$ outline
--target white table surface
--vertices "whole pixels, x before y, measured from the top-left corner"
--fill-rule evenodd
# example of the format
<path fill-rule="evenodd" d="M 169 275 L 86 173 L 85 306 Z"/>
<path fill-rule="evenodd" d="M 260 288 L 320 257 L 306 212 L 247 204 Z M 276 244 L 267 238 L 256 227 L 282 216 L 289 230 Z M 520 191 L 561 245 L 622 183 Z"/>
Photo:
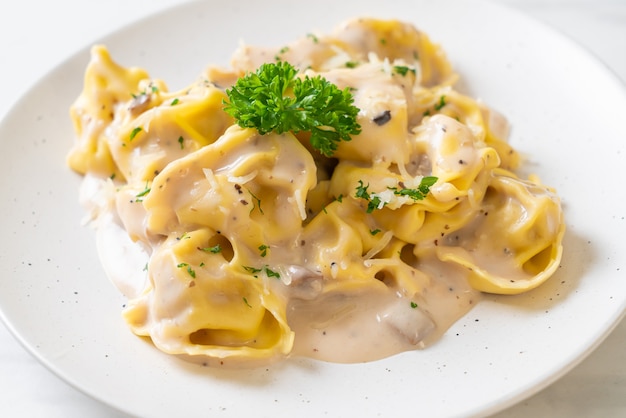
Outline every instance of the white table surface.
<path fill-rule="evenodd" d="M 13 1 L 3 0 L 0 4 L 0 118 L 4 117 L 15 101 L 52 68 L 79 49 L 89 45 L 92 41 L 145 15 L 178 4 L 181 0 L 27 0 Z M 552 385 L 528 399 L 496 415 L 500 418 L 527 417 L 626 417 L 626 319 L 614 331 L 596 350 L 574 369 Z M 123 417 L 118 412 L 84 395 L 55 376 L 26 351 L 4 326 L 0 325 L 0 417 Z M 512 6 L 560 30 L 578 42 L 602 60 L 626 82 L 626 0 L 494 0 Z"/>

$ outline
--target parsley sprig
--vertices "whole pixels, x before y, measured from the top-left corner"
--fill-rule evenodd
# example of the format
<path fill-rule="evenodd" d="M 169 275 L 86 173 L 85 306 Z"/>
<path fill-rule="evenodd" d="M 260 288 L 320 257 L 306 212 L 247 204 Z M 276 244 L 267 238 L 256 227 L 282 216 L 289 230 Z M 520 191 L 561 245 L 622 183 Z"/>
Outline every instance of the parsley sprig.
<path fill-rule="evenodd" d="M 356 119 L 359 109 L 353 105 L 354 99 L 349 88 L 341 90 L 334 84 L 319 75 L 313 76 L 297 77 L 298 70 L 287 62 L 261 64 L 257 71 L 240 78 L 232 88 L 226 90 L 229 100 L 224 102 L 226 112 L 235 118 L 241 127 L 256 128 L 262 135 L 273 131 L 280 134 L 289 131 L 296 133 L 303 131 L 311 133 L 310 141 L 313 147 L 326 156 L 331 156 L 337 148 L 339 141 L 351 141 L 351 135 L 358 135 L 362 130 Z"/>

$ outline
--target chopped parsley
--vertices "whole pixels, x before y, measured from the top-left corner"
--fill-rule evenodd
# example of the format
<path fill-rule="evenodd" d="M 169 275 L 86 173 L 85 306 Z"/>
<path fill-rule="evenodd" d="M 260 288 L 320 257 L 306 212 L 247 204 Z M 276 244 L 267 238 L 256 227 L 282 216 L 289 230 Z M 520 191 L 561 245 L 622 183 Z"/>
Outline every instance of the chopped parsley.
<path fill-rule="evenodd" d="M 280 275 L 279 273 L 271 269 L 266 265 L 261 268 L 258 268 L 250 266 L 242 266 L 245 271 L 251 274 L 256 278 L 258 278 L 258 273 L 264 272 L 267 276 L 269 278 L 275 278 L 280 279 Z"/>
<path fill-rule="evenodd" d="M 311 39 L 313 43 L 318 43 L 319 41 L 318 37 L 315 34 L 309 33 L 306 36 L 310 39 Z"/>
<path fill-rule="evenodd" d="M 192 278 L 196 278 L 196 273 L 188 263 L 179 263 L 177 266 L 177 268 L 185 268 L 186 266 L 186 270 L 188 273 Z"/>
<path fill-rule="evenodd" d="M 147 181 L 144 190 L 135 195 L 136 199 L 134 200 L 137 202 L 142 202 L 144 197 L 151 191 L 151 188 L 149 186 L 148 182 Z"/>
<path fill-rule="evenodd" d="M 131 132 L 129 136 L 129 140 L 131 141 L 135 138 L 138 133 L 142 131 L 142 127 L 135 127 Z"/>
<path fill-rule="evenodd" d="M 262 269 L 257 268 L 249 266 L 243 266 L 243 267 L 245 271 L 254 275 L 257 277 L 256 274 L 262 271 Z"/>
<path fill-rule="evenodd" d="M 416 201 L 419 200 L 423 200 L 430 191 L 430 187 L 434 185 L 439 178 L 432 176 L 424 176 L 420 182 L 419 186 L 415 189 L 404 188 L 400 189 L 396 188 L 388 188 L 393 191 L 395 195 L 403 196 L 407 196 Z"/>
<path fill-rule="evenodd" d="M 280 279 L 280 275 L 278 272 L 271 270 L 266 266 L 264 268 L 266 275 L 271 278 L 275 278 Z"/>
<path fill-rule="evenodd" d="M 250 214 L 257 207 L 260 213 L 260 214 L 264 214 L 264 213 L 261 207 L 261 200 L 249 190 L 248 191 L 253 199 L 254 201 L 252 209 L 250 210 Z"/>
<path fill-rule="evenodd" d="M 394 71 L 398 74 L 405 76 L 410 72 L 411 72 L 415 75 L 416 74 L 416 70 L 407 66 L 394 66 Z"/>
<path fill-rule="evenodd" d="M 378 196 L 372 196 L 368 191 L 369 185 L 364 185 L 363 181 L 359 179 L 359 185 L 356 189 L 355 197 L 365 199 L 368 203 L 367 209 L 367 213 L 372 213 L 374 209 L 380 208 L 383 204 L 381 200 Z"/>
<path fill-rule="evenodd" d="M 437 111 L 441 110 L 447 103 L 446 102 L 446 97 L 447 96 L 444 95 L 440 96 L 439 101 L 436 105 L 435 103 L 434 109 Z"/>
<path fill-rule="evenodd" d="M 198 247 L 198 249 L 205 252 L 209 252 L 215 254 L 220 253 L 222 250 L 222 248 L 220 244 L 216 244 L 215 246 L 200 248 L 202 247 Z"/>
<path fill-rule="evenodd" d="M 432 176 L 424 176 L 421 180 L 417 188 L 413 189 L 409 188 L 388 187 L 389 190 L 392 190 L 394 195 L 402 196 L 406 196 L 415 201 L 423 200 L 430 191 L 430 187 L 434 185 L 439 178 Z M 367 208 L 367 213 L 371 213 L 376 209 L 380 209 L 386 205 L 376 193 L 371 193 L 368 191 L 369 185 L 365 185 L 362 180 L 359 180 L 359 184 L 356 188 L 355 198 L 365 199 L 368 203 Z"/>

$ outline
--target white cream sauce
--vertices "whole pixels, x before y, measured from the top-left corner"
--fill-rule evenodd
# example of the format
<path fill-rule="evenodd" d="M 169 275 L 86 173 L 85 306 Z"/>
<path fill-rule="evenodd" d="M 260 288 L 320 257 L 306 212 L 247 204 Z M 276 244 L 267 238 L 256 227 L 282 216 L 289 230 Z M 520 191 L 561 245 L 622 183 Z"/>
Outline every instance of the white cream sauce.
<path fill-rule="evenodd" d="M 420 298 L 409 299 L 390 292 L 367 291 L 357 295 L 331 294 L 318 299 L 307 300 L 294 298 L 288 305 L 288 321 L 296 335 L 293 354 L 325 361 L 341 363 L 367 362 L 391 356 L 401 352 L 424 348 L 436 342 L 450 326 L 469 311 L 478 301 L 480 294 L 468 286 L 460 270 L 439 265 L 431 268 L 435 273 L 435 278 Z"/>
<path fill-rule="evenodd" d="M 330 362 L 345 363 L 365 362 L 380 359 L 402 352 L 423 348 L 437 341 L 446 330 L 477 303 L 480 293 L 470 288 L 465 279 L 463 269 L 453 267 L 431 258 L 416 266 L 433 278 L 419 298 L 410 299 L 395 292 L 371 290 L 348 294 L 323 292 L 324 279 L 300 266 L 281 270 L 282 281 L 272 283 L 273 289 L 287 300 L 287 321 L 296 335 L 292 356 L 302 356 Z M 115 195 L 109 181 L 86 176 L 81 201 L 99 202 L 99 207 L 90 209 L 98 213 L 95 222 L 99 255 L 109 280 L 128 298 L 138 297 L 149 284 L 146 268 L 150 258 L 151 249 L 130 238 L 125 228 L 127 224 L 144 225 L 145 211 L 125 209 L 119 202 L 128 201 L 128 207 L 134 208 L 143 207 L 125 199 L 117 199 L 117 205 L 110 201 Z M 124 222 L 117 213 L 118 209 L 124 213 Z M 134 193 L 125 193 L 127 198 Z"/>

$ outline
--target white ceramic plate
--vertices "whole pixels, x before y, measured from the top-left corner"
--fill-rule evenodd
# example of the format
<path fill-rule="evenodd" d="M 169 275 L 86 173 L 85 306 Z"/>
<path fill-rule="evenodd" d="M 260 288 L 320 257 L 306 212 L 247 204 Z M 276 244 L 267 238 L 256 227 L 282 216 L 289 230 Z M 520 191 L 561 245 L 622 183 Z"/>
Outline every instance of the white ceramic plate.
<path fill-rule="evenodd" d="M 626 175 L 623 117 L 626 113 L 626 92 L 613 75 L 576 45 L 540 24 L 498 5 L 474 1 L 382 1 L 378 0 L 294 2 L 288 1 L 223 0 L 187 4 L 134 24 L 101 40 L 121 64 L 141 66 L 176 89 L 187 85 L 209 63 L 226 64 L 239 40 L 277 46 L 313 30 L 328 30 L 345 18 L 364 15 L 410 20 L 443 46 L 462 78 L 464 89 L 503 112 L 513 123 L 512 145 L 529 155 L 528 171 L 536 172 L 562 196 L 568 224 L 562 268 L 545 286 L 520 297 L 487 297 L 433 347 L 366 364 L 336 365 L 297 359 L 254 371 L 221 371 L 188 364 L 161 353 L 130 332 L 119 316 L 124 300 L 105 277 L 97 257 L 92 231 L 79 224 L 84 213 L 77 203 L 78 177 L 65 166 L 64 159 L 73 139 L 68 109 L 80 90 L 89 51 L 81 51 L 43 78 L 16 106 L 0 126 L 0 197 L 0 222 L 3 238 L 0 248 L 0 316 L 29 351 L 64 380 L 97 399 L 132 415 L 156 417 L 187 416 L 362 416 L 470 416 L 494 413 L 539 391 L 577 364 L 601 342 L 625 313 L 626 291 L 623 238 L 626 234 L 624 179 Z"/>

